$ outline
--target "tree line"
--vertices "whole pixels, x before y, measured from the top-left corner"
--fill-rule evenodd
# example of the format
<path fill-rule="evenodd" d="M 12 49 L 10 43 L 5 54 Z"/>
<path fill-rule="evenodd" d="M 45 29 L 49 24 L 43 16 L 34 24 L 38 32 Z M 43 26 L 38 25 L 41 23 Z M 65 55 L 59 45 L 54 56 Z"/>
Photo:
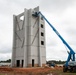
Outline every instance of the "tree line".
<path fill-rule="evenodd" d="M 1 64 L 2 62 L 5 63 L 10 63 L 11 61 L 11 59 L 6 60 L 0 61 Z"/>
<path fill-rule="evenodd" d="M 51 64 L 52 62 L 56 64 L 64 64 L 66 62 L 64 61 L 59 60 L 59 61 L 54 60 L 50 60 L 45 62 L 48 64 Z"/>

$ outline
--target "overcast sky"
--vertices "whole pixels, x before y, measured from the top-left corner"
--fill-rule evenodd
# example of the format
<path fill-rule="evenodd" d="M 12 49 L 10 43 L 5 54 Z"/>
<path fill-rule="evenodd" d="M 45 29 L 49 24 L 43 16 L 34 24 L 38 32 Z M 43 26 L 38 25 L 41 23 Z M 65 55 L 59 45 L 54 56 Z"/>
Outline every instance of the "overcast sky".
<path fill-rule="evenodd" d="M 11 58 L 12 49 L 13 35 L 13 14 L 16 14 L 17 15 L 24 11 L 24 8 L 31 9 L 29 8 L 34 8 L 38 6 L 40 7 L 40 10 L 50 22 L 58 31 L 62 36 L 65 39 L 75 52 L 76 52 L 76 0 L 0 0 L 0 60 L 6 60 L 10 58 Z M 53 31 L 50 26 L 46 23 L 45 22 L 46 28 L 46 60 L 66 60 L 68 56 L 67 50 L 66 50 L 65 46 L 59 38 Z"/>

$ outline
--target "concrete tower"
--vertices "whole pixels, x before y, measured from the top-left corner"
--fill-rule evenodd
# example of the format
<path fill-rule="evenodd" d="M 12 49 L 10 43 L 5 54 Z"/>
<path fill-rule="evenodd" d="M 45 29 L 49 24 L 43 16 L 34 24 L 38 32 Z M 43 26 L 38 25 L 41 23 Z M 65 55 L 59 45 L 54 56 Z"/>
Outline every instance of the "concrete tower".
<path fill-rule="evenodd" d="M 45 39 L 45 25 L 44 20 L 41 16 L 37 17 L 35 17 L 32 15 L 35 11 L 37 12 L 39 11 L 39 7 L 37 7 L 33 9 L 24 9 L 24 12 L 16 16 L 15 14 L 13 17 L 13 22 L 14 26 L 13 33 L 13 43 L 12 58 L 12 63 L 11 61 L 12 65 L 10 66 L 15 67 L 35 67 L 39 66 L 41 67 L 45 65 L 46 63 L 46 48 L 45 44 L 46 46 Z"/>

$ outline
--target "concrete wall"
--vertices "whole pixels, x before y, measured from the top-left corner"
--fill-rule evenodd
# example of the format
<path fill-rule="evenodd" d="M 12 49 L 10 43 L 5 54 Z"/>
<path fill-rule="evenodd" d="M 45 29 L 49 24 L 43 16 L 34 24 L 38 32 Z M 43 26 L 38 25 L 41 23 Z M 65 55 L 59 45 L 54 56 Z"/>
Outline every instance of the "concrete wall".
<path fill-rule="evenodd" d="M 13 19 L 14 24 L 13 35 L 13 43 L 12 58 L 12 67 L 17 67 L 18 65 L 19 64 L 20 64 L 19 67 L 22 67 L 22 60 L 24 61 L 23 63 L 23 67 L 28 67 L 37 66 L 41 66 L 45 64 L 46 64 L 46 49 L 45 34 L 45 24 L 44 19 L 41 19 L 41 16 L 37 17 L 32 16 L 32 15 L 34 11 L 38 12 L 39 11 L 39 7 L 34 8 L 36 9 L 31 9 L 27 10 L 29 9 L 24 9 L 24 12 L 16 16 L 14 14 Z M 20 62 L 20 63 L 16 61 L 19 60 Z M 25 17 L 22 19 L 20 18 Z M 41 43 L 42 40 L 42 45 Z"/>

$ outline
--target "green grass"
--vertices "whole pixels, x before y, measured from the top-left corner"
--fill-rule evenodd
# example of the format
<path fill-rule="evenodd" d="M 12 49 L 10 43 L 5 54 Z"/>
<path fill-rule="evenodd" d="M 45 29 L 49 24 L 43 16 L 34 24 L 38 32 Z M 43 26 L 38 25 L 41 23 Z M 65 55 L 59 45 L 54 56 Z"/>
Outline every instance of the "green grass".
<path fill-rule="evenodd" d="M 1 75 L 6 75 L 4 74 L 0 74 Z"/>
<path fill-rule="evenodd" d="M 65 72 L 65 73 L 61 70 L 54 70 L 56 71 L 51 71 L 49 72 L 55 75 L 76 75 L 76 73 Z"/>

